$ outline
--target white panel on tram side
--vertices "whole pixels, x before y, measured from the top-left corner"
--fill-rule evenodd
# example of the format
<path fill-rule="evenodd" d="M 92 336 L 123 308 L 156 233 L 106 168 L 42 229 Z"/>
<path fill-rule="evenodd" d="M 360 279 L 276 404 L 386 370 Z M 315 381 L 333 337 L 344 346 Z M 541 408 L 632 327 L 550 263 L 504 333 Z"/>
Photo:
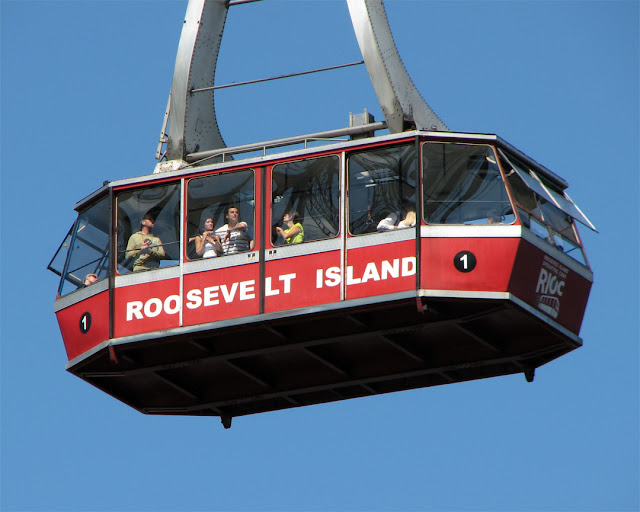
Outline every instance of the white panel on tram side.
<path fill-rule="evenodd" d="M 522 226 L 518 225 L 427 225 L 420 228 L 422 238 L 517 238 L 521 237 L 524 230 Z"/>
<path fill-rule="evenodd" d="M 184 266 L 184 275 L 205 271 L 235 267 L 260 262 L 260 253 L 256 249 L 255 251 L 247 252 L 231 255 L 225 255 L 212 258 L 201 259 L 189 261 L 185 261 Z"/>
<path fill-rule="evenodd" d="M 481 299 L 502 300 L 508 300 L 513 296 L 508 292 L 478 291 L 448 290 L 420 289 L 417 296 L 424 297 L 451 298 L 459 298 L 472 299 L 477 298 Z"/>
<path fill-rule="evenodd" d="M 271 261 L 279 259 L 316 254 L 340 250 L 342 245 L 342 240 L 338 238 L 307 242 L 294 244 L 290 244 L 265 249 L 266 257 L 266 261 Z"/>
<path fill-rule="evenodd" d="M 180 267 L 176 265 L 176 266 L 169 267 L 146 271 L 134 272 L 129 274 L 116 276 L 115 283 L 116 288 L 159 281 L 176 278 L 180 278 Z"/>
<path fill-rule="evenodd" d="M 411 228 L 401 229 L 377 233 L 368 234 L 351 237 L 347 239 L 347 249 L 351 249 L 365 247 L 378 246 L 409 240 L 415 240 L 416 228 L 412 226 Z"/>

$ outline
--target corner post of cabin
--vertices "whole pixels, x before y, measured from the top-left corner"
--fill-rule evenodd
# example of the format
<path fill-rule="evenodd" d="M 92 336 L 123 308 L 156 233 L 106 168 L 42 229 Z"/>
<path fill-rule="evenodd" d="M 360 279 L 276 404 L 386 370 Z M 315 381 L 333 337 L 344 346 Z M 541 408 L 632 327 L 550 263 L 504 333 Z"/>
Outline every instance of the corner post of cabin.
<path fill-rule="evenodd" d="M 116 237 L 117 223 L 115 217 L 117 210 L 114 206 L 115 197 L 111 186 L 109 189 L 109 254 L 108 266 L 109 270 L 108 281 L 109 305 L 108 311 L 109 317 L 108 321 L 109 329 L 109 339 L 113 339 L 114 335 L 115 286 L 116 264 L 118 258 Z"/>
<path fill-rule="evenodd" d="M 419 292 L 421 288 L 421 228 L 423 215 L 422 214 L 423 209 L 422 206 L 423 197 L 422 184 L 423 183 L 422 176 L 422 161 L 420 147 L 420 140 L 419 135 L 416 135 L 414 141 L 416 154 L 417 170 L 417 185 L 415 195 L 416 220 L 415 225 L 416 257 L 416 290 L 417 304 L 419 308 L 422 313 L 422 307 Z"/>

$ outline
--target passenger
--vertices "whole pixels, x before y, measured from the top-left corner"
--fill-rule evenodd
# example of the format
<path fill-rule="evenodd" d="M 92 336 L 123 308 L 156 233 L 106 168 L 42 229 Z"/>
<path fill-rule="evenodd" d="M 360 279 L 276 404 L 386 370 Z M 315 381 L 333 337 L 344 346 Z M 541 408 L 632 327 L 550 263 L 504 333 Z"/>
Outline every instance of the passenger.
<path fill-rule="evenodd" d="M 93 273 L 88 273 L 90 274 L 87 274 L 84 281 L 84 285 L 85 287 L 95 283 L 98 279 L 97 275 Z"/>
<path fill-rule="evenodd" d="M 204 223 L 204 229 L 203 233 L 194 237 L 195 247 L 196 253 L 203 258 L 207 258 L 216 257 L 223 254 L 223 248 L 219 238 L 214 231 L 214 223 L 212 218 L 207 218 Z"/>
<path fill-rule="evenodd" d="M 167 256 L 166 255 L 161 240 L 151 234 L 154 226 L 154 219 L 152 215 L 146 213 L 141 222 L 141 230 L 130 236 L 127 246 L 125 255 L 127 259 L 133 259 L 133 271 L 135 272 L 157 268 L 159 267 L 159 261 Z"/>
<path fill-rule="evenodd" d="M 487 219 L 487 224 L 500 224 L 502 223 L 500 217 L 494 212 L 490 212 L 490 213 Z"/>
<path fill-rule="evenodd" d="M 412 205 L 406 204 L 403 208 L 404 219 L 398 224 L 397 228 L 402 229 L 411 227 L 415 227 L 416 223 L 416 213 Z"/>
<path fill-rule="evenodd" d="M 397 214 L 392 212 L 385 218 L 380 221 L 377 227 L 377 231 L 383 231 L 408 228 L 416 226 L 416 213 L 411 204 L 405 203 L 403 206 L 403 219 L 399 223 Z"/>
<path fill-rule="evenodd" d="M 380 221 L 377 226 L 377 231 L 381 232 L 391 230 L 397 229 L 396 225 L 398 220 L 397 214 L 392 212 L 385 218 Z"/>
<path fill-rule="evenodd" d="M 254 241 L 249 236 L 247 222 L 239 222 L 239 209 L 235 206 L 231 206 L 227 208 L 226 218 L 228 223 L 216 230 L 215 233 L 221 241 L 223 249 L 225 255 L 234 254 L 251 250 L 254 248 Z"/>
<path fill-rule="evenodd" d="M 293 211 L 285 214 L 283 217 L 283 225 L 287 227 L 287 230 L 280 227 L 276 227 L 277 233 L 284 238 L 285 244 L 294 244 L 304 242 L 304 229 L 300 221 L 299 215 L 297 211 Z"/>

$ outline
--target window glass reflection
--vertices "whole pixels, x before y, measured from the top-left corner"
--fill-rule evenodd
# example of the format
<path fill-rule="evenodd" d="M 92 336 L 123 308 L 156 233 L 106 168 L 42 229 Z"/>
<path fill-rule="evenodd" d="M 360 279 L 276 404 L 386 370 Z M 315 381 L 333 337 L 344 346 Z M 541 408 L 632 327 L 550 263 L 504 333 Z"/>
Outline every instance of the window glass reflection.
<path fill-rule="evenodd" d="M 530 226 L 531 231 L 539 237 L 545 240 L 550 243 L 553 243 L 550 237 L 550 233 L 547 225 L 539 220 L 535 217 L 531 216 L 530 219 Z"/>
<path fill-rule="evenodd" d="M 415 194 L 418 178 L 416 153 L 414 144 L 370 150 L 352 154 L 348 160 L 349 186 L 349 229 L 352 235 L 371 233 L 415 226 L 416 221 Z"/>
<path fill-rule="evenodd" d="M 494 151 L 490 146 L 447 143 L 426 143 L 422 145 L 424 186 L 424 218 L 427 223 L 438 224 L 491 224 L 512 223 L 515 219 L 505 186 L 501 176 Z"/>
<path fill-rule="evenodd" d="M 508 184 L 517 206 L 518 214 L 523 225 L 528 228 L 539 237 L 564 252 L 583 265 L 587 266 L 586 258 L 577 233 L 577 227 L 572 217 L 552 203 L 535 192 L 523 181 L 522 176 L 531 176 L 530 169 L 510 154 L 508 158 L 501 153 L 501 161 L 504 166 Z M 559 196 L 559 191 L 552 192 Z M 540 188 L 541 194 L 545 190 Z M 547 192 L 546 197 L 550 197 Z"/>
<path fill-rule="evenodd" d="M 564 237 L 577 242 L 577 239 L 573 228 L 574 224 L 570 216 L 565 213 L 554 205 L 542 199 L 540 199 L 541 208 L 543 212 L 543 218 L 547 223 Z"/>
<path fill-rule="evenodd" d="M 176 183 L 136 189 L 120 193 L 117 198 L 117 227 L 118 271 L 122 273 L 145 271 L 178 264 L 180 256 L 179 238 L 180 228 L 180 185 Z"/>
<path fill-rule="evenodd" d="M 339 172 L 340 160 L 336 155 L 319 158 L 285 163 L 274 166 L 272 170 L 271 241 L 274 246 L 299 243 L 330 238 L 334 238 L 339 233 Z"/>
<path fill-rule="evenodd" d="M 542 217 L 536 195 L 523 181 L 520 174 L 513 169 L 516 168 L 522 173 L 528 172 L 512 158 L 507 161 L 503 159 L 507 181 L 510 188 L 516 204 L 521 206 L 528 211 L 540 218 Z"/>
<path fill-rule="evenodd" d="M 73 229 L 73 236 L 62 278 L 59 292 L 61 296 L 94 283 L 108 276 L 109 268 L 109 221 L 110 215 L 109 198 L 106 197 L 80 214 Z"/>
<path fill-rule="evenodd" d="M 51 260 L 47 268 L 56 274 L 61 277 L 64 271 L 64 266 L 70 249 L 74 231 L 75 226 L 75 222 L 74 222 L 60 246 Z"/>
<path fill-rule="evenodd" d="M 188 194 L 186 235 L 187 239 L 187 257 L 191 260 L 229 255 L 254 250 L 255 208 L 255 180 L 254 171 L 250 169 L 236 172 L 226 172 L 189 180 L 187 187 Z"/>

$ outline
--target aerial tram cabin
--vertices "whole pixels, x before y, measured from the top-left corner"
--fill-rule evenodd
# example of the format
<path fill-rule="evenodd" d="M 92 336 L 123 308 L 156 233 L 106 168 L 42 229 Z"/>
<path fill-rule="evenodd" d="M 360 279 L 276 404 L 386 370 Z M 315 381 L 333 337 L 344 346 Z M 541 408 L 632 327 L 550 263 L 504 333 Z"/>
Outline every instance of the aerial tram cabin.
<path fill-rule="evenodd" d="M 495 135 L 418 129 L 375 136 L 382 125 L 365 116 L 340 133 L 349 137 L 319 144 L 314 136 L 293 137 L 283 151 L 281 141 L 181 155 L 181 166 L 149 175 L 107 183 L 77 204 L 78 218 L 48 268 L 61 275 L 55 309 L 68 357 L 67 370 L 145 414 L 220 416 L 228 428 L 231 417 L 370 395 L 518 373 L 533 381 L 534 369 L 581 346 L 579 332 L 593 278 L 575 222 L 594 227 L 566 194 L 567 182 Z M 204 232 L 221 243 L 201 248 Z M 285 241 L 282 233 L 292 225 L 299 232 Z"/>

